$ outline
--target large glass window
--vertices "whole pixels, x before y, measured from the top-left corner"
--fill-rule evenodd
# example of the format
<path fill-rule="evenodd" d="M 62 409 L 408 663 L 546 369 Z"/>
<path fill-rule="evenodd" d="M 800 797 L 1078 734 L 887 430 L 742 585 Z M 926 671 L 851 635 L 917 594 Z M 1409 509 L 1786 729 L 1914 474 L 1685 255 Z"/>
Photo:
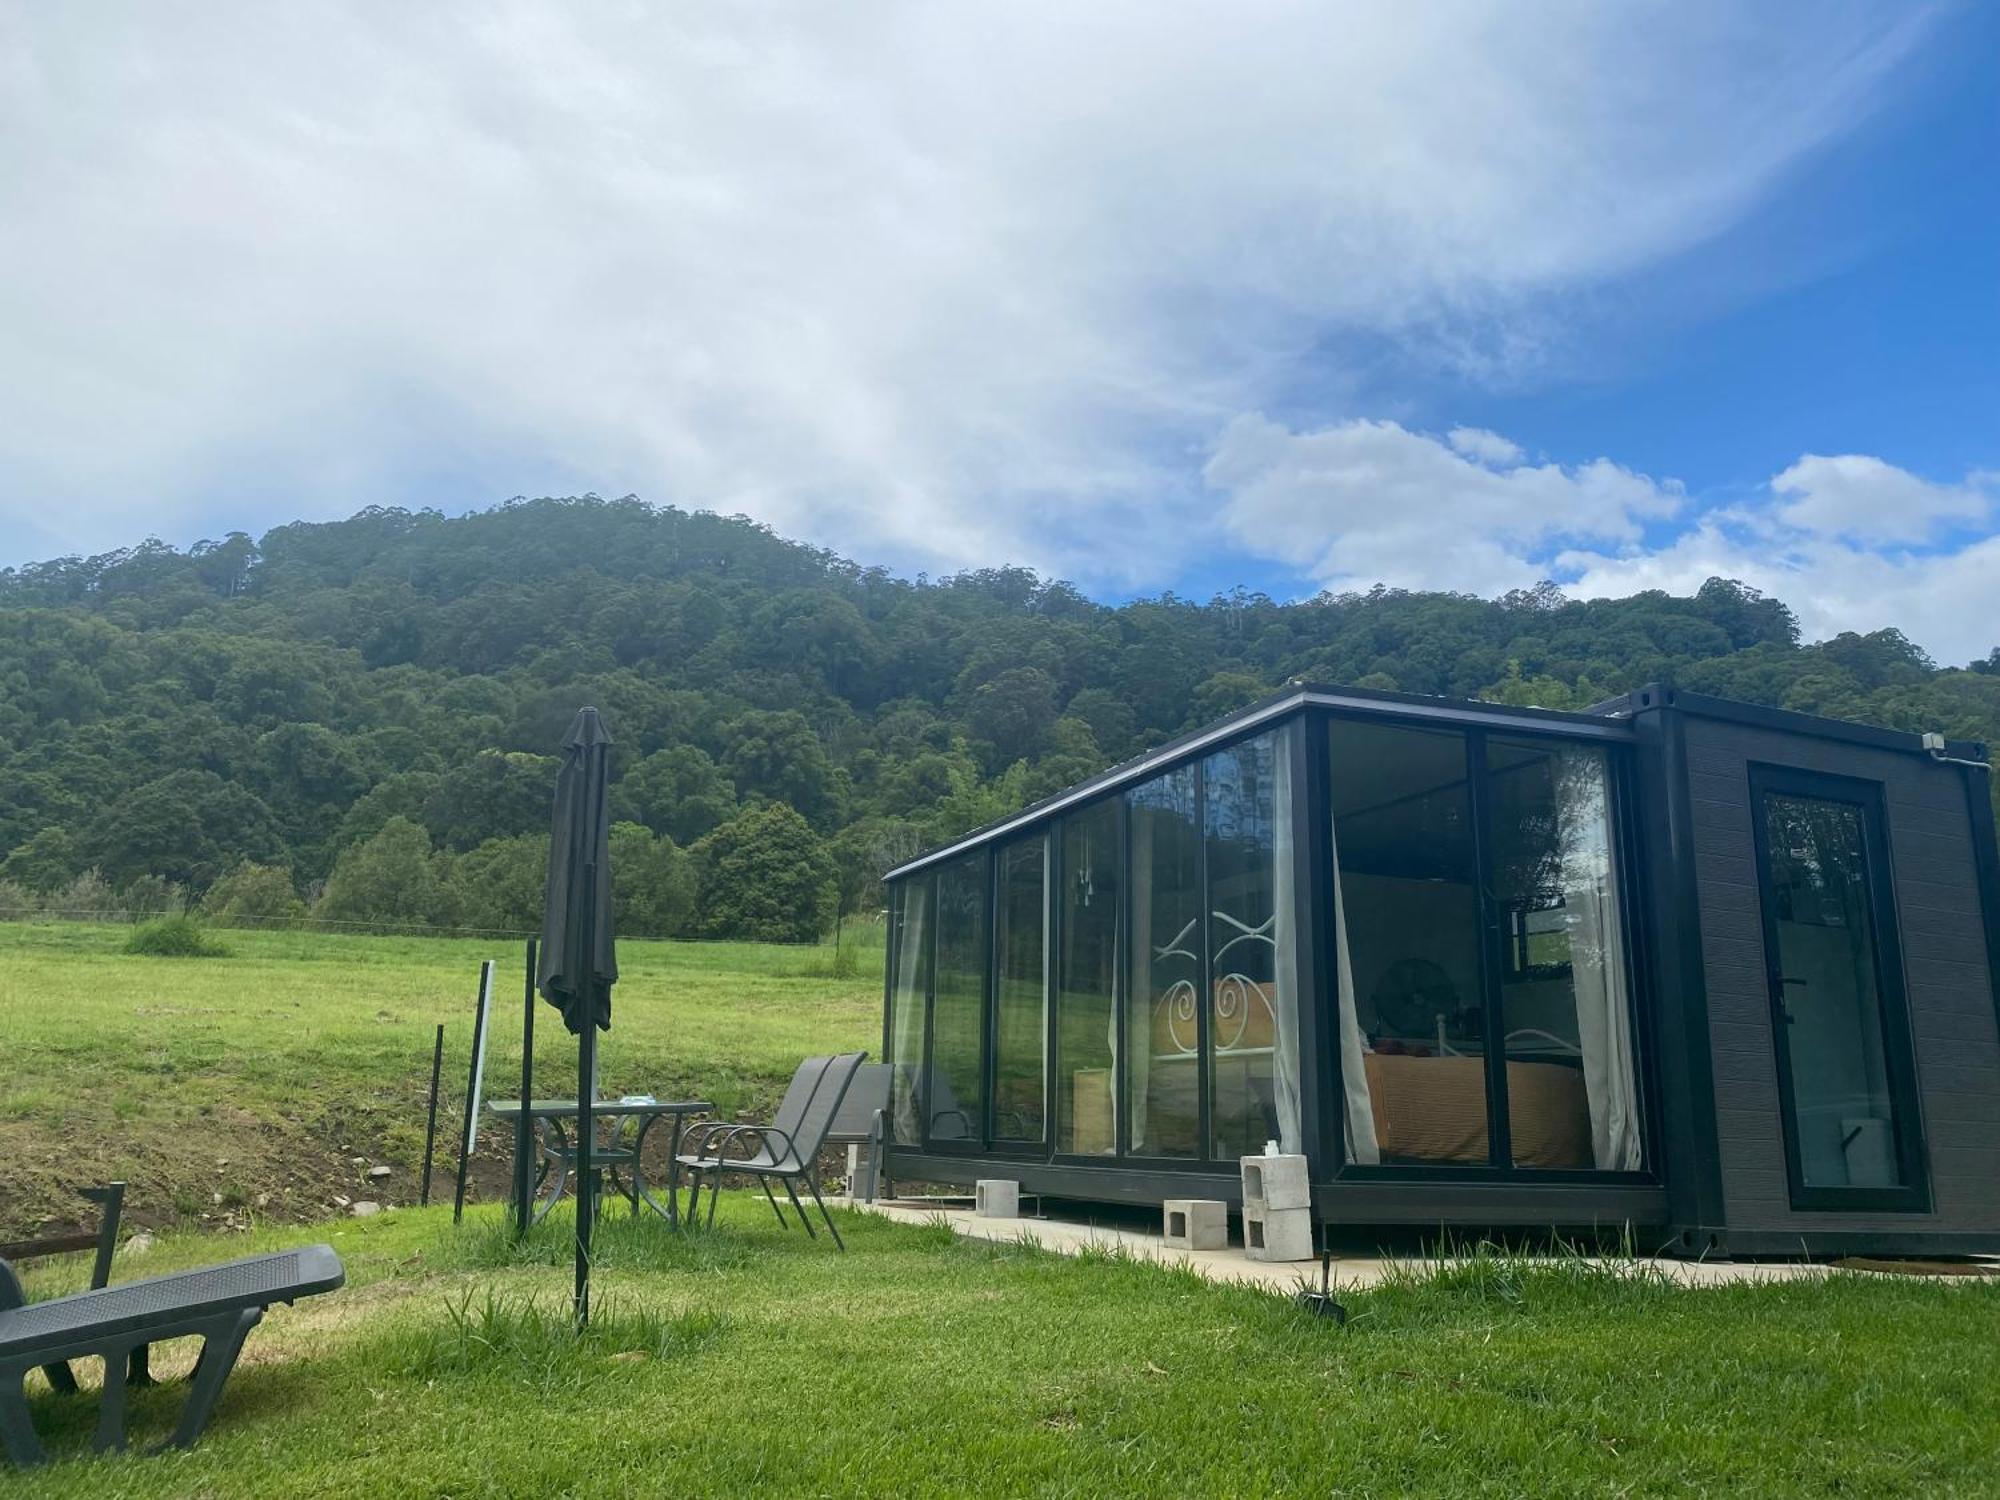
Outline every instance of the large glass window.
<path fill-rule="evenodd" d="M 1120 885 L 1119 803 L 1110 799 L 1064 818 L 1060 833 L 1060 911 L 1057 1002 L 1058 1152 L 1079 1155 L 1109 1155 L 1115 1152 L 1116 979 L 1118 974 Z"/>
<path fill-rule="evenodd" d="M 926 1008 L 929 987 L 930 935 L 929 909 L 932 884 L 930 876 L 918 875 L 898 882 L 892 887 L 890 905 L 892 972 L 890 991 L 889 1058 L 892 1065 L 891 1129 L 896 1143 L 915 1147 L 921 1144 L 919 1085 L 925 1048 Z"/>
<path fill-rule="evenodd" d="M 1614 867 L 1609 765 L 1601 747 L 1489 737 L 1485 746 L 1491 834 L 1492 885 L 1502 925 L 1500 993 L 1511 1158 L 1519 1166 L 1637 1170 L 1642 1163 L 1619 891 Z"/>
<path fill-rule="evenodd" d="M 1046 1024 L 1046 840 L 1039 835 L 1002 847 L 997 856 L 998 898 L 995 946 L 998 957 L 998 987 L 996 995 L 994 1137 L 1002 1141 L 1040 1141 L 1044 1139 Z"/>
<path fill-rule="evenodd" d="M 1914 1081 L 1898 967 L 1884 944 L 1893 937 L 1886 892 L 1877 884 L 1887 853 L 1874 789 L 1776 770 L 1761 770 L 1754 777 L 1763 915 L 1794 1206 L 1920 1207 L 1921 1154 L 1913 1105 Z"/>
<path fill-rule="evenodd" d="M 1211 1125 L 1210 1157 L 1225 1158 L 1261 1152 L 1269 1141 L 1291 1151 L 1298 1136 L 1297 1066 L 1292 1015 L 1290 916 L 1292 861 L 1290 777 L 1279 736 L 1264 735 L 1213 755 L 1203 762 L 1210 968 L 1208 1027 Z"/>
<path fill-rule="evenodd" d="M 1333 833 L 1336 865 L 1335 942 L 1340 1008 L 1340 1048 L 1347 1159 L 1357 1163 L 1488 1163 L 1489 1153 L 1480 916 L 1469 782 L 1468 744 L 1462 734 L 1383 723 L 1335 719 L 1330 726 Z"/>
<path fill-rule="evenodd" d="M 1142 1156 L 1193 1157 L 1200 1153 L 1200 1073 L 1204 944 L 1201 868 L 1202 839 L 1197 797 L 1198 769 L 1191 764 L 1142 785 L 1129 792 L 1133 918 L 1131 1003 L 1127 1023 L 1129 1151 Z"/>
<path fill-rule="evenodd" d="M 987 958 L 987 857 L 984 850 L 944 866 L 937 875 L 937 933 L 932 1021 L 932 1071 L 928 1083 L 929 1134 L 932 1141 L 978 1141 L 981 1136 Z"/>
<path fill-rule="evenodd" d="M 1359 1164 L 1440 1163 L 1574 1170 L 1637 1170 L 1642 1150 L 1608 754 L 1596 745 L 1336 719 L 1330 729 L 1337 893 L 1335 942 L 1341 997 L 1339 1038 L 1348 1160 Z"/>

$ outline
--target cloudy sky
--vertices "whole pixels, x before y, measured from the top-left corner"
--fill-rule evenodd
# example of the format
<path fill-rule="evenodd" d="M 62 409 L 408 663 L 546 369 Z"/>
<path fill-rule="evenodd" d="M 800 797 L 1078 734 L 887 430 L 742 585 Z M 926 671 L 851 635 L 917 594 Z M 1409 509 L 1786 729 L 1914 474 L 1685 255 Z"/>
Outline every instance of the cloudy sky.
<path fill-rule="evenodd" d="M 1108 597 L 1249 585 L 1284 597 L 1381 582 L 1492 593 L 1552 577 L 1579 596 L 1740 577 L 1791 601 L 1813 635 L 1894 623 L 1947 662 L 2000 644 L 2000 124 L 1994 89 L 2000 10 L 1990 6 L 1095 3 L 602 6 L 0 3 L 0 565 L 160 536 L 176 543 L 386 503 L 460 510 L 522 494 L 597 492 L 734 512 L 906 572 L 1026 562 Z"/>

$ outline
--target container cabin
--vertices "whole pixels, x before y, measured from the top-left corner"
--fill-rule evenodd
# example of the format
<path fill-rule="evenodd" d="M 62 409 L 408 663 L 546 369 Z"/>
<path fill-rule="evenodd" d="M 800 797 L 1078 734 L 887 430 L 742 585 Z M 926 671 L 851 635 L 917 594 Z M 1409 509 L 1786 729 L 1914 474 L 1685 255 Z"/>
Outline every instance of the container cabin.
<path fill-rule="evenodd" d="M 1048 1197 L 1137 1204 L 1190 1196 L 1238 1201 L 1238 1158 L 1277 1146 L 1308 1157 L 1316 1218 L 1362 1232 L 1399 1226 L 1629 1230 L 1641 1244 L 1690 1255 L 2000 1252 L 2000 883 L 1985 747 L 1648 687 L 1580 713 L 1298 685 L 892 870 L 883 1055 L 894 1065 L 887 1166 L 900 1179 L 960 1184 L 1001 1176 Z"/>

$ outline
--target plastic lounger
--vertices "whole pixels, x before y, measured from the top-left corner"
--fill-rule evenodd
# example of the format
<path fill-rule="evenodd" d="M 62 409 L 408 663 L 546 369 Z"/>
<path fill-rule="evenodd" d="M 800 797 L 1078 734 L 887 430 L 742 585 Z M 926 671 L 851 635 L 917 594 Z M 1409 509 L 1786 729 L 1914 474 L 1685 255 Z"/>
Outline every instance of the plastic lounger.
<path fill-rule="evenodd" d="M 27 1304 L 10 1266 L 0 1260 L 0 1438 L 13 1465 L 27 1468 L 44 1458 L 31 1423 L 23 1386 L 28 1370 L 90 1355 L 103 1357 L 105 1374 L 95 1446 L 99 1452 L 124 1448 L 124 1399 L 130 1353 L 143 1345 L 183 1336 L 200 1336 L 205 1341 L 192 1377 L 192 1387 L 170 1446 L 189 1447 L 202 1432 L 248 1335 L 270 1305 L 331 1291 L 344 1284 L 344 1266 L 330 1246 L 316 1245 L 297 1250 L 250 1257 L 199 1270 L 154 1277 Z"/>

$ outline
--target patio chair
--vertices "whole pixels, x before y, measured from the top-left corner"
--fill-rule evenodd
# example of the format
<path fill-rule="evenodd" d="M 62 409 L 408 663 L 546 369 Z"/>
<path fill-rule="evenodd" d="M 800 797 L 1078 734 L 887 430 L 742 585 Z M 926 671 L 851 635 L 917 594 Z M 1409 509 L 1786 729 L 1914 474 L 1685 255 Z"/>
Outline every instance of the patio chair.
<path fill-rule="evenodd" d="M 818 1182 L 817 1158 L 842 1101 L 867 1053 L 856 1052 L 827 1058 L 811 1058 L 801 1065 L 780 1105 L 779 1116 L 769 1125 L 719 1123 L 706 1128 L 693 1151 L 677 1159 L 691 1172 L 698 1187 L 702 1174 L 710 1178 L 709 1224 L 713 1223 L 720 1180 L 725 1172 L 756 1177 L 782 1226 L 786 1222 L 769 1185 L 775 1177 L 784 1187 L 809 1236 L 817 1236 L 795 1191 L 795 1180 L 805 1182 L 839 1251 L 845 1247 L 825 1206 Z"/>
<path fill-rule="evenodd" d="M 94 1447 L 101 1452 L 124 1448 L 125 1389 L 149 1383 L 147 1349 L 154 1341 L 199 1335 L 204 1341 L 181 1418 L 168 1446 L 189 1447 L 205 1427 L 247 1336 L 271 1304 L 334 1290 L 344 1282 L 344 1267 L 331 1247 L 323 1245 L 241 1259 L 202 1269 L 108 1286 L 124 1184 L 85 1192 L 106 1206 L 99 1234 L 3 1247 L 17 1258 L 95 1246 L 97 1257 L 90 1290 L 30 1304 L 10 1261 L 0 1256 L 0 1444 L 12 1464 L 23 1469 L 44 1461 L 26 1402 L 24 1383 L 29 1370 L 40 1366 L 54 1389 L 68 1395 L 78 1388 L 68 1360 L 94 1356 L 103 1358 L 104 1376 Z"/>

